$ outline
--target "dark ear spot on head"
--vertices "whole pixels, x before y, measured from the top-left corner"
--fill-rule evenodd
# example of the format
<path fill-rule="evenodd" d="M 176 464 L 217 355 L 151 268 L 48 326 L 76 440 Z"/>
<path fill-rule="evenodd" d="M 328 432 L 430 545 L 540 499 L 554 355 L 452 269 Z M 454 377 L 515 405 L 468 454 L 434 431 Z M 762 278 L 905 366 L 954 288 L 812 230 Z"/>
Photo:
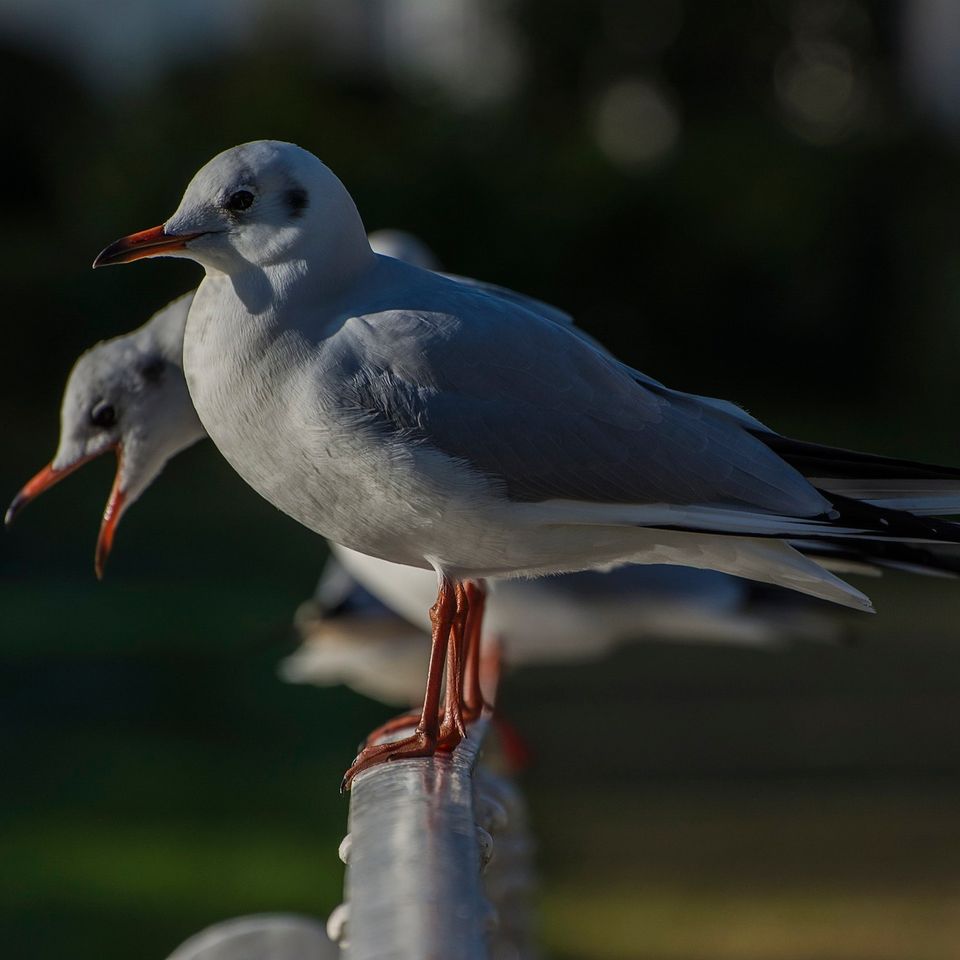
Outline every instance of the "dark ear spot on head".
<path fill-rule="evenodd" d="M 144 380 L 149 383 L 157 383 L 161 380 L 165 370 L 166 364 L 164 359 L 157 357 L 147 361 L 140 367 L 140 373 Z"/>
<path fill-rule="evenodd" d="M 303 188 L 298 186 L 288 189 L 286 192 L 285 198 L 291 212 L 291 216 L 298 217 L 307 207 L 309 203 L 308 192 Z"/>

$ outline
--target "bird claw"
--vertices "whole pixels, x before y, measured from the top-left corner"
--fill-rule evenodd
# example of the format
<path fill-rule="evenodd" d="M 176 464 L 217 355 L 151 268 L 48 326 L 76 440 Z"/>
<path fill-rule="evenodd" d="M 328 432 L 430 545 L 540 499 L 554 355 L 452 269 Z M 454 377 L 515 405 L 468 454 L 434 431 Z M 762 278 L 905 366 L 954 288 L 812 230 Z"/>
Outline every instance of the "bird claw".
<path fill-rule="evenodd" d="M 438 738 L 425 732 L 417 730 L 412 736 L 383 744 L 366 746 L 358 755 L 342 779 L 340 789 L 341 794 L 350 789 L 354 780 L 358 774 L 371 767 L 397 759 L 408 759 L 433 756 L 438 748 Z"/>
<path fill-rule="evenodd" d="M 376 728 L 359 744 L 358 752 L 373 744 L 376 744 L 385 737 L 389 736 L 400 730 L 416 727 L 420 720 L 420 712 L 411 711 L 392 718 Z"/>
<path fill-rule="evenodd" d="M 340 787 L 341 795 L 350 789 L 353 781 L 358 774 L 375 765 L 399 759 L 408 759 L 434 756 L 437 752 L 446 753 L 451 752 L 468 736 L 464 723 L 444 722 L 437 736 L 432 736 L 418 730 L 412 735 L 402 739 L 380 744 L 368 744 L 363 747 L 352 765 L 344 775 Z"/>

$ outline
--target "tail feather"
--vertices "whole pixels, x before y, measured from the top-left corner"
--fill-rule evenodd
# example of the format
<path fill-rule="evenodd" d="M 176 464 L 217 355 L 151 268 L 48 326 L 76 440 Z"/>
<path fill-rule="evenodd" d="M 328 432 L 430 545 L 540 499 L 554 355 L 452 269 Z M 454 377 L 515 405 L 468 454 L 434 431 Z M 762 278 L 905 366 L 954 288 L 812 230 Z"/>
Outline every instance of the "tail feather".
<path fill-rule="evenodd" d="M 863 593 L 830 572 L 814 559 L 782 540 L 739 537 L 733 539 L 705 537 L 698 542 L 699 557 L 697 563 L 691 563 L 688 555 L 676 562 L 716 570 L 754 581 L 782 587 L 865 612 L 873 612 L 871 601 Z"/>

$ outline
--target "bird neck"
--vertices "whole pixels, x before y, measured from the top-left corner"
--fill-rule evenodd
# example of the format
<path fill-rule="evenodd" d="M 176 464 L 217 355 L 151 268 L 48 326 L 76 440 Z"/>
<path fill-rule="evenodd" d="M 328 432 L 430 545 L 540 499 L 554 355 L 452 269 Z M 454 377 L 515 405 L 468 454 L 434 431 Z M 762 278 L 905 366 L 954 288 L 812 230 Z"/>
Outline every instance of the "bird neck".
<path fill-rule="evenodd" d="M 310 284 L 318 292 L 327 297 L 338 295 L 350 287 L 376 263 L 376 257 L 370 246 L 362 219 L 350 196 L 344 191 L 340 201 L 323 212 L 323 225 L 305 237 L 301 258 L 288 264 L 288 274 L 298 285 Z"/>
<path fill-rule="evenodd" d="M 211 264 L 205 264 L 208 277 L 223 276 L 232 284 L 234 292 L 249 313 L 256 315 L 285 301 L 306 298 L 328 303 L 352 288 L 378 261 L 370 247 L 362 222 L 351 200 L 348 209 L 336 208 L 318 229 L 304 233 L 299 242 L 287 248 L 274 259 L 267 258 L 256 263 L 236 259 L 226 270 L 219 270 Z"/>

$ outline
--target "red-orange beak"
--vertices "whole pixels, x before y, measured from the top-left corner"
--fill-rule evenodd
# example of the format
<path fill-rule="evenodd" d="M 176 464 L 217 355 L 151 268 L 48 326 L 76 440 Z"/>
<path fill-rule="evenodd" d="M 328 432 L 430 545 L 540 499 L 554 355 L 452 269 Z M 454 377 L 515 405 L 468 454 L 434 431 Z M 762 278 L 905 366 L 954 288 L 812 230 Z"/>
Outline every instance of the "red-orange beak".
<path fill-rule="evenodd" d="M 98 579 L 102 579 L 106 562 L 112 549 L 116 529 L 125 507 L 127 497 L 120 487 L 123 450 L 121 444 L 114 444 L 95 454 L 83 458 L 66 468 L 56 469 L 51 465 L 46 466 L 27 482 L 11 503 L 5 516 L 5 524 L 9 525 L 24 506 L 64 478 L 103 453 L 113 449 L 117 452 L 117 470 L 104 513 L 97 541 L 95 556 L 95 571 Z"/>
<path fill-rule="evenodd" d="M 126 236 L 111 244 L 99 253 L 93 263 L 93 268 L 114 264 L 128 263 L 142 258 L 165 254 L 184 249 L 188 242 L 202 235 L 202 232 L 174 235 L 166 233 L 163 225 L 155 227 Z"/>
<path fill-rule="evenodd" d="M 49 464 L 42 469 L 24 485 L 12 501 L 5 514 L 4 523 L 9 526 L 24 507 L 38 496 L 55 485 L 61 480 L 101 454 L 97 453 L 80 459 L 67 467 L 58 469 Z"/>
<path fill-rule="evenodd" d="M 95 551 L 95 572 L 98 580 L 103 580 L 105 566 L 113 546 L 116 528 L 122 515 L 126 500 L 124 492 L 120 488 L 120 481 L 122 458 L 122 448 L 118 448 L 118 456 L 117 472 L 103 516 Z"/>

